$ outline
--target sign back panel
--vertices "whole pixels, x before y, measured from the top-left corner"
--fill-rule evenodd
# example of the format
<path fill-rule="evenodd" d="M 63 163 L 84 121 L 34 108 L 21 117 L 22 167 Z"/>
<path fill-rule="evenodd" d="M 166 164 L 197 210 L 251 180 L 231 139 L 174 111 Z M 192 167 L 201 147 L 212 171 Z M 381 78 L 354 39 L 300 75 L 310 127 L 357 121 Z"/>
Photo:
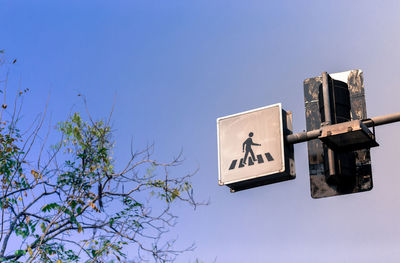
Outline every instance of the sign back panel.
<path fill-rule="evenodd" d="M 329 181 L 329 177 L 326 173 L 327 169 L 325 161 L 325 157 L 324 144 L 319 140 L 312 140 L 308 142 L 308 152 L 311 196 L 314 198 L 319 198 L 339 195 L 359 192 L 371 190 L 373 186 L 372 181 L 372 177 L 370 153 L 370 149 L 364 149 L 346 153 L 345 159 L 354 163 L 354 169 L 351 175 L 337 177 Z M 351 120 L 361 120 L 367 118 L 363 78 L 363 72 L 360 70 L 353 70 L 329 75 L 335 80 L 341 81 L 347 84 L 349 92 L 351 109 L 350 110 L 350 116 Z M 321 118 L 319 100 L 319 87 L 323 80 L 319 77 L 308 78 L 304 82 L 304 93 L 307 131 L 318 129 L 321 127 Z"/>
<path fill-rule="evenodd" d="M 269 106 L 220 118 L 217 119 L 218 137 L 219 169 L 219 184 L 229 186 L 231 190 L 236 191 L 279 181 L 291 179 L 295 177 L 294 172 L 293 147 L 286 146 L 284 142 L 284 136 L 291 132 L 291 115 L 282 110 L 281 103 Z M 290 128 L 287 124 L 289 118 Z"/>

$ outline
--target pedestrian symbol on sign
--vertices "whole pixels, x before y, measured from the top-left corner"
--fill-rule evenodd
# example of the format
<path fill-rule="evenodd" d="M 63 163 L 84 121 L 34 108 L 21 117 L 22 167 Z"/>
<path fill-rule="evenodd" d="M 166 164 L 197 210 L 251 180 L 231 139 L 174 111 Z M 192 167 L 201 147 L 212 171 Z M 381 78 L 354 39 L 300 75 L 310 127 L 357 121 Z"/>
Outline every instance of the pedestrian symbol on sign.
<path fill-rule="evenodd" d="M 257 163 L 260 164 L 264 163 L 264 159 L 262 154 L 257 154 L 257 158 L 253 151 L 252 146 L 261 146 L 261 144 L 255 143 L 253 142 L 252 138 L 255 134 L 251 131 L 248 138 L 243 142 L 242 147 L 242 152 L 245 152 L 244 157 L 239 160 L 239 163 L 238 168 L 242 168 L 246 165 L 250 166 L 254 165 L 255 162 L 259 162 Z M 268 162 L 273 161 L 274 159 L 270 153 L 266 152 L 267 153 L 264 153 L 265 157 Z M 229 167 L 229 170 L 234 170 L 238 161 L 237 159 L 232 161 Z"/>
<path fill-rule="evenodd" d="M 243 153 L 246 148 L 245 156 L 244 154 L 244 159 L 243 163 L 246 164 L 247 157 L 249 153 L 250 153 L 253 160 L 256 161 L 258 161 L 257 160 L 254 155 L 254 153 L 251 147 L 253 146 L 251 145 L 260 146 L 261 146 L 261 144 L 253 143 L 252 138 L 254 134 L 255 133 L 251 132 L 249 134 L 249 138 L 246 139 L 243 143 L 242 152 L 243 150 Z"/>

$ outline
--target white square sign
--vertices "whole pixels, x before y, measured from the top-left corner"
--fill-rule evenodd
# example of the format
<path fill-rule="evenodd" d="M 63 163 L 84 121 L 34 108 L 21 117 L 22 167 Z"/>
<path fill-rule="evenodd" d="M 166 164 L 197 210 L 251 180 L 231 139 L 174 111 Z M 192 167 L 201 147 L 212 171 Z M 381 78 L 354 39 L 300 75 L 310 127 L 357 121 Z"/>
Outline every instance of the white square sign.
<path fill-rule="evenodd" d="M 220 118 L 217 119 L 218 139 L 219 177 L 219 185 L 227 185 L 239 182 L 284 172 L 285 168 L 284 141 L 283 133 L 282 110 L 281 103 Z"/>

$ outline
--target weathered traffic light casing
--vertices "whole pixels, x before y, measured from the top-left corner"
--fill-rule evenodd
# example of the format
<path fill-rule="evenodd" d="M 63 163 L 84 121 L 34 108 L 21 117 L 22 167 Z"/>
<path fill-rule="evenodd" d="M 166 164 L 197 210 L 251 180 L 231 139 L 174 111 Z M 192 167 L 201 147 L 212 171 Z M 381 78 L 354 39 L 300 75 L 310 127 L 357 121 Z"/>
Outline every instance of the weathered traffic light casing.
<path fill-rule="evenodd" d="M 367 118 L 362 70 L 353 70 L 329 75 L 327 81 L 328 88 L 323 90 L 322 77 L 309 78 L 304 81 L 304 89 L 307 131 L 322 129 L 319 139 L 308 141 L 308 150 L 311 194 L 312 198 L 319 198 L 371 190 L 373 186 L 372 178 L 370 154 L 369 148 L 377 146 L 374 134 L 360 121 Z M 328 104 L 329 110 L 325 109 Z M 329 112 L 329 116 L 325 115 Z"/>

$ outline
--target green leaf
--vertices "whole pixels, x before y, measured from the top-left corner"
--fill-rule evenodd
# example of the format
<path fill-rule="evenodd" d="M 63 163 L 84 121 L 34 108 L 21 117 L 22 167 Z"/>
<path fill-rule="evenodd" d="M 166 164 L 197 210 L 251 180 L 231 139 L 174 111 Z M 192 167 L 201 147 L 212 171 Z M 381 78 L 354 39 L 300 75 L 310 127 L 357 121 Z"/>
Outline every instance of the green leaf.
<path fill-rule="evenodd" d="M 56 203 L 51 203 L 49 204 L 48 204 L 42 207 L 42 211 L 45 212 L 50 212 L 52 210 L 56 209 L 60 209 L 60 206 Z"/>
<path fill-rule="evenodd" d="M 42 230 L 43 234 L 46 230 L 46 226 L 44 222 L 42 222 L 40 226 Z"/>
<path fill-rule="evenodd" d="M 171 195 L 171 199 L 173 200 L 180 195 L 180 193 L 178 189 L 174 189 L 174 190 Z"/>
<path fill-rule="evenodd" d="M 71 209 L 74 210 L 77 204 L 78 203 L 74 200 L 72 200 L 70 204 Z"/>
<path fill-rule="evenodd" d="M 15 252 L 15 256 L 22 256 L 26 254 L 26 251 L 24 250 L 16 250 Z"/>

